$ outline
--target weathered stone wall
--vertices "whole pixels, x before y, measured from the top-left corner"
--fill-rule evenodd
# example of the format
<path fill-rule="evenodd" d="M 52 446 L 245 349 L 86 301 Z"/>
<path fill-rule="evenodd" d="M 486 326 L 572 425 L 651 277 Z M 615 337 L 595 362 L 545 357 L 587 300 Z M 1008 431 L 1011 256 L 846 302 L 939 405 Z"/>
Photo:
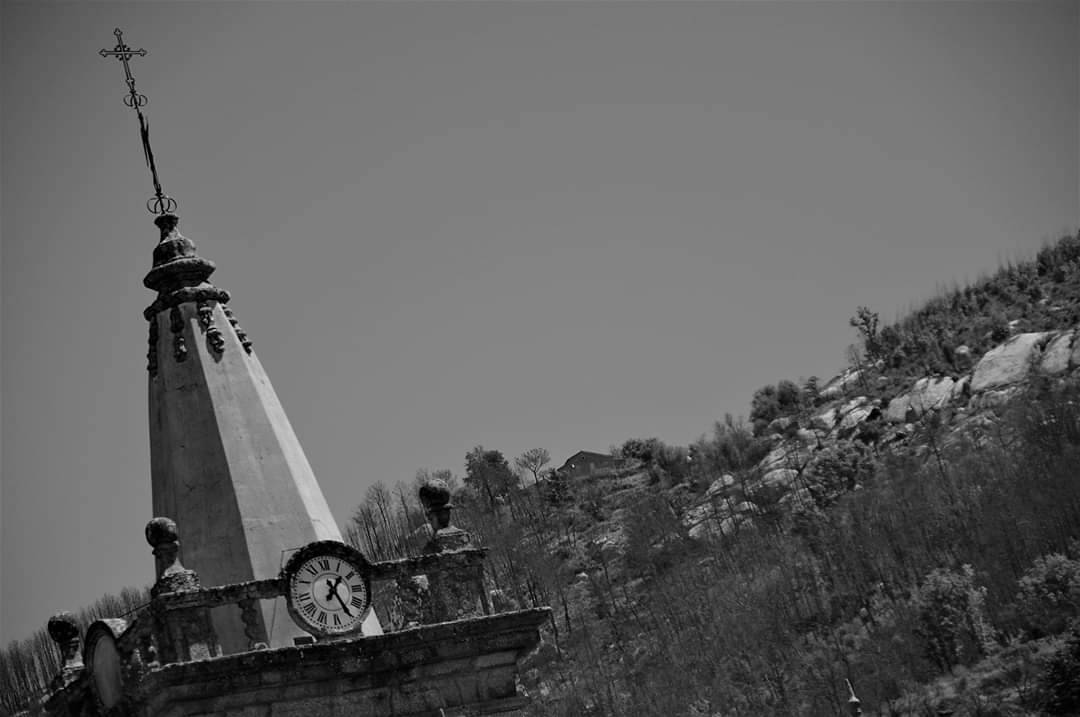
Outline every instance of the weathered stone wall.
<path fill-rule="evenodd" d="M 428 626 L 374 637 L 233 655 L 207 660 L 167 665 L 148 673 L 134 691 L 133 704 L 138 717 L 341 717 L 361 714 L 415 716 L 457 715 L 505 713 L 525 705 L 526 698 L 517 692 L 517 660 L 538 644 L 538 626 L 549 617 L 549 609 L 540 609 Z"/>

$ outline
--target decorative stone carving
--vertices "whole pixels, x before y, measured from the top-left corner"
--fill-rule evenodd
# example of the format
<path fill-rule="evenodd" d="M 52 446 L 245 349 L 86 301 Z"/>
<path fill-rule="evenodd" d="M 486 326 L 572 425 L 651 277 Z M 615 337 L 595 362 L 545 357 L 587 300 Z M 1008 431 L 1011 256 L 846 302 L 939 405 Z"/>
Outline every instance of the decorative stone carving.
<path fill-rule="evenodd" d="M 159 242 L 153 253 L 153 267 L 144 279 L 145 286 L 162 294 L 167 294 L 182 287 L 191 287 L 206 283 L 208 278 L 216 269 L 214 263 L 199 256 L 193 243 L 177 231 L 179 217 L 172 214 L 166 214 L 155 218 L 154 222 L 161 234 Z"/>
<path fill-rule="evenodd" d="M 223 310 L 230 323 L 234 329 L 239 340 L 248 354 L 251 354 L 252 348 L 252 342 L 244 330 L 240 326 L 231 309 L 227 306 L 223 304 Z"/>
<path fill-rule="evenodd" d="M 206 608 L 197 606 L 170 607 L 166 596 L 200 591 L 200 582 L 196 572 L 183 567 L 179 559 L 180 542 L 175 522 L 166 517 L 157 517 L 148 522 L 145 531 L 147 541 L 153 548 L 157 580 L 151 590 L 151 610 L 154 622 L 154 638 L 161 651 L 161 657 L 164 662 L 189 661 L 193 659 L 204 659 L 220 655 L 220 647 Z"/>
<path fill-rule="evenodd" d="M 151 376 L 156 376 L 158 369 L 157 347 L 159 336 L 159 331 L 156 316 L 149 319 L 148 351 L 147 354 L 147 370 Z"/>
<path fill-rule="evenodd" d="M 65 611 L 52 616 L 47 623 L 47 629 L 51 638 L 57 645 L 60 651 L 62 662 L 61 670 L 54 679 L 53 688 L 61 688 L 70 682 L 84 667 L 83 660 L 79 650 L 81 642 L 78 625 L 73 615 Z"/>
<path fill-rule="evenodd" d="M 145 531 L 147 542 L 152 546 L 157 575 L 157 580 L 151 591 L 153 596 L 164 593 L 198 589 L 200 585 L 196 572 L 183 567 L 179 559 L 179 541 L 176 523 L 167 517 L 157 517 L 148 522 Z"/>
<path fill-rule="evenodd" d="M 186 287 L 178 289 L 164 296 L 160 296 L 148 307 L 144 311 L 144 318 L 149 319 L 162 311 L 171 309 L 183 303 L 205 301 L 216 301 L 223 304 L 232 298 L 228 291 L 209 285 L 198 287 Z"/>
<path fill-rule="evenodd" d="M 199 301 L 197 304 L 197 313 L 200 324 L 204 330 L 208 329 L 213 324 L 212 309 L 205 301 Z"/>
<path fill-rule="evenodd" d="M 448 527 L 450 522 L 450 512 L 454 506 L 451 500 L 451 495 L 448 484 L 443 479 L 433 479 L 423 484 L 418 491 L 420 500 L 434 530 Z"/>
<path fill-rule="evenodd" d="M 422 611 L 424 622 L 440 622 L 480 616 L 487 612 L 481 569 L 464 574 L 453 572 L 437 572 L 427 576 L 428 589 L 427 599 Z M 448 485 L 442 479 L 435 479 L 424 484 L 419 490 L 419 497 L 427 515 L 432 532 L 432 538 L 422 550 L 426 553 L 439 553 L 475 547 L 471 534 L 451 524 L 452 501 Z"/>
<path fill-rule="evenodd" d="M 163 214 L 154 220 L 160 231 L 160 240 L 153 252 L 153 266 L 144 279 L 143 285 L 159 293 L 154 302 L 144 310 L 144 317 L 150 321 L 161 312 L 166 310 L 175 311 L 180 304 L 191 302 L 206 302 L 215 301 L 223 304 L 231 299 L 229 293 L 208 283 L 209 276 L 216 270 L 214 263 L 199 256 L 193 243 L 177 231 L 179 219 L 175 214 Z M 186 353 L 186 348 L 175 348 L 183 345 L 182 336 L 178 341 L 174 338 L 174 354 L 179 362 Z M 174 334 L 178 333 L 175 322 L 171 326 Z M 174 312 L 170 317 L 176 321 Z"/>
<path fill-rule="evenodd" d="M 207 343 L 210 349 L 213 353 L 220 354 L 224 351 L 225 345 L 224 338 L 218 328 L 214 326 L 213 319 L 213 307 L 205 301 L 199 301 L 197 305 L 197 311 L 200 324 L 203 328 L 207 338 Z"/>
<path fill-rule="evenodd" d="M 420 500 L 425 510 L 433 536 L 424 549 L 426 553 L 473 547 L 471 534 L 451 524 L 450 517 L 453 506 L 448 485 L 442 479 L 435 479 L 423 484 L 419 490 Z"/>
<path fill-rule="evenodd" d="M 207 339 L 211 349 L 215 353 L 219 354 L 223 353 L 225 345 L 224 338 L 220 335 L 220 330 L 215 327 L 211 327 L 207 332 Z"/>
<path fill-rule="evenodd" d="M 182 314 L 179 306 L 174 306 L 170 312 L 170 329 L 173 335 L 173 347 L 174 357 L 177 362 L 182 362 L 186 360 L 187 352 L 186 344 L 183 334 L 184 323 Z"/>

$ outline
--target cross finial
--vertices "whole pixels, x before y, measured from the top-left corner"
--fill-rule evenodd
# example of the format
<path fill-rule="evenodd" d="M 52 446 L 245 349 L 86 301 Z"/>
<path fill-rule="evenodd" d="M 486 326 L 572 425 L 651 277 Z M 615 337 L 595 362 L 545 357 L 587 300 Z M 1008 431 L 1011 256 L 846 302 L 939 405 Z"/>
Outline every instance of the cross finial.
<path fill-rule="evenodd" d="M 114 57 L 120 60 L 123 66 L 129 93 L 124 98 L 124 103 L 137 112 L 140 126 L 140 135 L 146 163 L 151 172 L 156 195 L 147 201 L 147 208 L 151 213 L 163 215 L 173 212 L 177 207 L 174 199 L 163 193 L 150 143 L 148 123 L 140 109 L 148 103 L 146 96 L 137 92 L 129 63 L 132 57 L 137 55 L 141 57 L 147 54 L 146 49 L 133 50 L 124 42 L 121 29 L 117 28 L 113 32 L 117 39 L 117 43 L 113 50 L 101 49 L 98 53 L 103 57 Z"/>

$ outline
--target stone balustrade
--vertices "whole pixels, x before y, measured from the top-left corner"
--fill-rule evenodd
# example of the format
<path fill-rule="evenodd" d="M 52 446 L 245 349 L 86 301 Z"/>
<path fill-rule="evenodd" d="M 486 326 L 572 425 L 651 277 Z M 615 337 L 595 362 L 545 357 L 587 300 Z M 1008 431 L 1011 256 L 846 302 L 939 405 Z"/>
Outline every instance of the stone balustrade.
<path fill-rule="evenodd" d="M 233 715 L 242 704 L 265 703 L 274 715 L 296 701 L 326 706 L 326 714 L 338 714 L 336 705 L 346 693 L 349 704 L 379 710 L 390 706 L 398 714 L 430 714 L 446 708 L 466 709 L 445 714 L 496 713 L 525 704 L 516 687 L 516 661 L 539 643 L 539 626 L 550 618 L 550 608 L 493 613 L 484 585 L 483 565 L 487 550 L 475 547 L 470 533 L 450 524 L 450 492 L 440 480 L 422 487 L 420 497 L 429 517 L 431 537 L 417 556 L 365 565 L 377 606 L 386 613 L 386 634 L 361 636 L 357 634 L 296 641 L 294 646 L 269 649 L 257 608 L 258 601 L 279 599 L 288 593 L 285 576 L 210 587 L 201 586 L 197 573 L 181 565 L 177 525 L 169 518 L 154 518 L 146 527 L 146 537 L 153 549 L 157 576 L 149 603 L 128 620 L 107 618 L 91 624 L 81 643 L 84 647 L 80 660 L 78 627 L 69 614 L 56 615 L 50 623 L 50 632 L 65 658 L 45 708 L 46 714 L 112 717 L 155 717 L 159 714 Z M 239 609 L 250 650 L 224 656 L 210 618 L 210 610 Z"/>
<path fill-rule="evenodd" d="M 233 605 L 242 611 L 254 611 L 254 601 L 280 597 L 286 593 L 285 580 L 278 577 L 212 587 L 202 587 L 196 584 L 182 586 L 177 590 L 156 593 L 150 604 L 133 619 L 117 640 L 120 653 L 137 655 L 142 664 L 163 664 L 201 659 L 221 655 L 205 613 L 210 609 Z M 380 583 L 406 584 L 418 579 L 429 586 L 453 587 L 457 601 L 424 596 L 422 606 L 416 607 L 397 628 L 492 614 L 492 610 L 483 586 L 483 564 L 487 551 L 483 548 L 460 548 L 395 560 L 375 562 L 369 565 L 369 576 L 373 585 Z M 265 640 L 251 634 L 253 649 L 265 649 Z M 470 607 L 462 610 L 462 602 Z"/>

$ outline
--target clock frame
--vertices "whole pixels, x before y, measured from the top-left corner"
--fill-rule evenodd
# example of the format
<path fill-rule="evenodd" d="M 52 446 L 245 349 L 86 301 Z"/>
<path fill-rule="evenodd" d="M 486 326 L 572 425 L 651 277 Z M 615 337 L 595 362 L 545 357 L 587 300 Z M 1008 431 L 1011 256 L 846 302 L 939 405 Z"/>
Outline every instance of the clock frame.
<path fill-rule="evenodd" d="M 338 541 L 317 541 L 302 548 L 291 556 L 281 573 L 288 612 L 295 623 L 302 629 L 319 638 L 343 637 L 358 633 L 371 607 L 370 564 L 358 550 Z"/>

